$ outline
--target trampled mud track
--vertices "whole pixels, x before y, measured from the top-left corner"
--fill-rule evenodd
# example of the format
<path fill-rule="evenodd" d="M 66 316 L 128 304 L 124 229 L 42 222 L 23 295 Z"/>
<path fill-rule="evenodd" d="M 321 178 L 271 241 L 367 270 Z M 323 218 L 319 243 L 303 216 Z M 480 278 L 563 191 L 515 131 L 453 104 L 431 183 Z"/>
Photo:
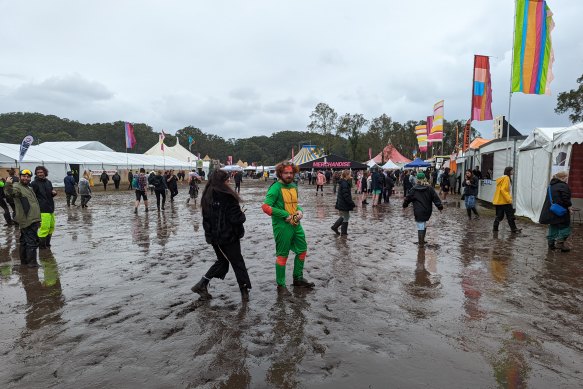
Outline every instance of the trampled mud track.
<path fill-rule="evenodd" d="M 493 211 L 481 208 L 482 219 L 469 222 L 457 195 L 447 204 L 444 213 L 436 212 L 428 225 L 428 248 L 418 251 L 411 209 L 402 210 L 400 196 L 394 197 L 390 205 L 360 207 L 352 213 L 348 239 L 337 237 L 329 228 L 337 217 L 331 185 L 325 187 L 325 197 L 315 196 L 315 187 L 300 185 L 300 200 L 305 210 L 304 226 L 309 247 L 305 276 L 317 284 L 314 291 L 292 290 L 292 297 L 278 300 L 275 289 L 274 252 L 270 219 L 259 210 L 268 184 L 245 180 L 241 194 L 247 209 L 246 236 L 241 243 L 253 286 L 250 303 L 242 305 L 234 275 L 231 270 L 224 281 L 212 280 L 209 290 L 214 298 L 208 302 L 199 301 L 190 289 L 216 258 L 213 251 L 204 241 L 199 205 L 186 205 L 186 188 L 165 211 L 133 214 L 132 192 L 97 192 L 86 210 L 64 207 L 63 196 L 57 197 L 57 226 L 51 251 L 42 251 L 40 270 L 20 269 L 17 250 L 18 233 L 12 228 L 0 227 L 0 388 L 174 387 L 179 388 L 346 387 L 397 388 L 488 388 L 495 387 L 578 388 L 583 381 L 583 243 L 580 226 L 574 226 L 570 254 L 547 251 L 544 227 L 519 219 L 523 234 L 511 235 L 505 221 L 496 237 L 492 232 Z M 287 278 L 291 284 L 291 263 Z"/>

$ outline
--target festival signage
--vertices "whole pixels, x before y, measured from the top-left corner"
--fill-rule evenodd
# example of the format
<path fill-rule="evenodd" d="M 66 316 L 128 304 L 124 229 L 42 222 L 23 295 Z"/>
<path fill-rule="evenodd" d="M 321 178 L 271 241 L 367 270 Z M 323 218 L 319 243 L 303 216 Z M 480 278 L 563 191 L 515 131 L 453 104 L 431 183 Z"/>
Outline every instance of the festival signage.
<path fill-rule="evenodd" d="M 368 167 L 366 164 L 351 160 L 334 154 L 330 154 L 305 163 L 299 165 L 299 169 L 367 169 Z"/>
<path fill-rule="evenodd" d="M 34 141 L 34 140 L 33 136 L 29 135 L 27 135 L 23 140 L 20 147 L 19 159 L 19 163 L 21 163 L 30 146 Z"/>
<path fill-rule="evenodd" d="M 471 118 L 470 121 L 469 119 L 464 127 L 463 138 L 463 146 L 462 151 L 464 152 L 468 149 L 470 144 L 471 124 Z"/>
<path fill-rule="evenodd" d="M 314 168 L 350 168 L 351 164 L 351 162 L 314 162 L 313 165 Z"/>

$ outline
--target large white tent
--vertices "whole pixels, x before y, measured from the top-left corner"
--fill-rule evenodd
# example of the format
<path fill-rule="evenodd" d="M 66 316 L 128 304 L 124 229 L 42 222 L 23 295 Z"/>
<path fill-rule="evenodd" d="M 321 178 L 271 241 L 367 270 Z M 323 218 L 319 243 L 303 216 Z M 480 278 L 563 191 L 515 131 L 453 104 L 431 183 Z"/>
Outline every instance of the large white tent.
<path fill-rule="evenodd" d="M 382 167 L 383 170 L 396 170 L 400 169 L 400 166 L 399 166 L 391 160 L 389 159 Z"/>
<path fill-rule="evenodd" d="M 33 170 L 37 165 L 43 165 L 49 170 L 49 174 L 55 186 L 60 185 L 68 170 L 73 170 L 81 173 L 86 170 L 90 170 L 95 174 L 100 173 L 105 170 L 110 174 L 118 170 L 124 179 L 127 170 L 136 170 L 142 167 L 149 171 L 159 169 L 189 169 L 189 164 L 170 157 L 151 156 L 147 155 L 115 152 L 99 142 L 45 142 L 39 145 L 30 146 L 21 164 L 18 164 L 20 145 L 0 143 L 0 168 L 25 168 Z"/>
<path fill-rule="evenodd" d="M 162 150 L 160 143 L 156 143 L 154 146 L 144 153 L 146 155 L 168 157 L 176 159 L 188 163 L 196 162 L 199 158 L 193 154 L 179 143 L 179 140 L 177 136 L 176 141 L 177 139 L 176 145 L 170 146 L 164 145 L 164 150 Z"/>
<path fill-rule="evenodd" d="M 518 173 L 515 177 L 514 185 L 516 186 L 515 198 L 516 214 L 520 216 L 525 216 L 538 223 L 538 221 L 546 195 L 546 190 L 553 175 L 562 170 L 569 170 L 573 144 L 583 143 L 583 122 L 570 127 L 564 128 L 536 128 L 519 147 L 518 162 Z"/>

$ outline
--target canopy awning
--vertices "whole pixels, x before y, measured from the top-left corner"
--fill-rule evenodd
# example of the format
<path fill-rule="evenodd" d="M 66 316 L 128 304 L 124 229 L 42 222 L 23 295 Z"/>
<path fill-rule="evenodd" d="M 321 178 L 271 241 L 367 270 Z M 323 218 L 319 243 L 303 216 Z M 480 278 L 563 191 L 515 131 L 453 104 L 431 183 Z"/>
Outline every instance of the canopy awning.
<path fill-rule="evenodd" d="M 364 169 L 362 170 L 369 168 L 366 164 L 355 161 L 350 160 L 344 157 L 338 156 L 339 155 L 330 154 L 305 163 L 298 166 L 301 169 Z"/>

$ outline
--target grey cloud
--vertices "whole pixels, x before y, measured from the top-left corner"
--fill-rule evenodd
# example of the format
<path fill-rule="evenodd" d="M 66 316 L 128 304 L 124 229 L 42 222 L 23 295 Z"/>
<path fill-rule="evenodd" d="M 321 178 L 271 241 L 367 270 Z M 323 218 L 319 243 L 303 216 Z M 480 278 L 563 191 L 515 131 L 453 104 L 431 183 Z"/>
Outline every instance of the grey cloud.
<path fill-rule="evenodd" d="M 469 115 L 473 54 L 493 55 L 494 114 L 507 113 L 512 30 L 513 2 L 498 0 L 483 2 L 451 0 L 445 5 L 426 0 L 407 2 L 395 0 L 368 2 L 357 7 L 345 0 L 317 2 L 286 2 L 285 7 L 266 0 L 257 0 L 256 8 L 241 3 L 225 8 L 221 2 L 190 2 L 182 0 L 171 6 L 157 2 L 144 2 L 137 10 L 122 2 L 111 0 L 92 1 L 84 7 L 45 6 L 45 2 L 35 0 L 32 8 L 28 2 L 11 2 L 11 12 L 0 14 L 0 35 L 17 36 L 20 44 L 0 43 L 3 55 L 0 96 L 1 111 L 40 111 L 92 122 L 122 119 L 150 123 L 157 131 L 163 128 L 169 131 L 191 124 L 210 132 L 221 131 L 239 137 L 284 129 L 304 129 L 315 106 L 323 101 L 340 113 L 362 113 L 369 119 L 385 113 L 400 121 L 422 118 L 431 112 L 434 103 L 443 97 L 446 101 L 446 119 L 458 119 Z M 518 128 L 568 124 L 568 117 L 553 114 L 557 93 L 576 87 L 575 79 L 581 75 L 581 61 L 583 26 L 579 21 L 583 6 L 581 0 L 560 0 L 550 5 L 555 15 L 553 42 L 556 57 L 552 97 L 516 95 L 513 99 L 512 122 Z M 92 14 L 108 18 L 119 28 L 107 30 L 83 17 L 88 11 Z M 79 31 L 78 40 L 70 40 L 70 30 Z M 27 20 L 37 21 L 25 29 L 18 28 Z M 143 29 L 144 21 L 158 28 Z M 477 124 L 491 129 L 491 122 Z M 53 28 L 56 23 L 69 28 Z M 123 17 L 131 10 L 133 18 Z M 192 39 L 202 35 L 209 39 Z"/>
<path fill-rule="evenodd" d="M 259 99 L 260 95 L 259 94 L 254 88 L 248 87 L 241 87 L 243 88 L 239 88 L 232 90 L 229 94 L 231 98 L 239 100 L 255 100 Z"/>
<path fill-rule="evenodd" d="M 288 114 L 293 112 L 296 103 L 294 99 L 290 97 L 288 98 L 264 104 L 263 111 L 267 113 L 278 114 Z"/>
<path fill-rule="evenodd" d="M 28 82 L 17 87 L 12 93 L 13 97 L 19 100 L 49 100 L 66 101 L 72 103 L 80 104 L 111 99 L 114 95 L 107 87 L 100 83 L 94 81 L 90 81 L 77 74 L 61 77 L 52 77 L 40 82 Z"/>
<path fill-rule="evenodd" d="M 342 54 L 339 50 L 325 50 L 320 53 L 319 59 L 321 64 L 328 65 L 341 65 L 345 63 Z"/>

